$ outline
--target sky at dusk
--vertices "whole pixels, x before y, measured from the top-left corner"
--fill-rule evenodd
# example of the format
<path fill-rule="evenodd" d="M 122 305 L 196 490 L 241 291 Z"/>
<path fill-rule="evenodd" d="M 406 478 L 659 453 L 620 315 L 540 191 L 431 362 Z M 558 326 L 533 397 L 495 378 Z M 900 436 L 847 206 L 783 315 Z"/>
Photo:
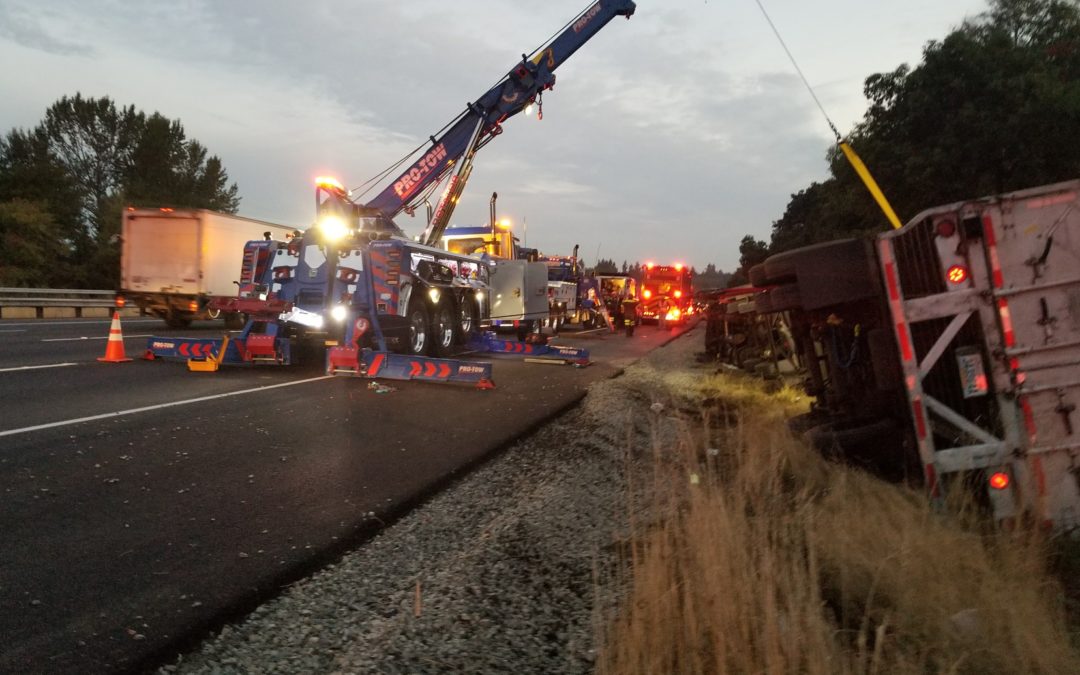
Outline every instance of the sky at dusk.
<path fill-rule="evenodd" d="M 305 228 L 314 219 L 313 177 L 334 174 L 350 187 L 359 186 L 421 144 L 587 6 L 587 0 L 477 1 L 274 0 L 135 2 L 120 0 L 0 0 L 0 132 L 37 125 L 50 105 L 66 94 L 103 98 L 182 121 L 187 135 L 220 157 L 242 196 L 239 214 Z M 499 216 L 509 218 L 527 244 L 547 254 L 569 254 L 576 243 L 589 264 L 599 257 L 630 261 L 682 262 L 702 268 L 710 262 L 729 272 L 737 266 L 739 240 L 747 233 L 765 241 L 793 193 L 827 177 L 825 155 L 834 138 L 754 0 L 639 0 L 632 19 L 616 18 L 556 71 L 557 86 L 544 97 L 544 118 L 517 116 L 506 122 L 504 133 L 479 152 L 470 182 L 451 222 L 466 226 L 486 223 L 491 193 L 497 191 Z M 850 131 L 866 110 L 862 81 L 869 75 L 919 63 L 924 45 L 988 9 L 984 0 L 761 0 L 841 134 Z M 414 219 L 401 214 L 395 220 L 410 236 L 423 230 L 420 213 Z"/>

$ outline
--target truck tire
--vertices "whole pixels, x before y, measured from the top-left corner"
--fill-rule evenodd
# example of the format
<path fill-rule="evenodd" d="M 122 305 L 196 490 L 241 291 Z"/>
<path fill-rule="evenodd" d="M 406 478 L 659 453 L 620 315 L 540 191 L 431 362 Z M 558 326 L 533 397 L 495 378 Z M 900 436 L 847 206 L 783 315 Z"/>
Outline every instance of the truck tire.
<path fill-rule="evenodd" d="M 532 320 L 521 320 L 516 330 L 516 334 L 519 341 L 526 342 L 530 334 L 540 332 L 540 322 Z"/>
<path fill-rule="evenodd" d="M 754 299 L 755 309 L 756 313 L 761 314 L 768 314 L 774 312 L 770 299 L 769 292 L 763 292 L 756 295 Z"/>
<path fill-rule="evenodd" d="M 836 445 L 845 450 L 877 440 L 883 436 L 896 434 L 897 426 L 896 422 L 888 417 L 874 422 L 852 424 L 834 423 L 827 423 L 813 427 L 807 432 L 807 436 L 815 448 L 826 450 Z"/>
<path fill-rule="evenodd" d="M 418 356 L 425 355 L 431 341 L 431 330 L 428 307 L 421 297 L 413 297 L 410 301 L 406 314 L 407 336 L 405 348 L 408 354 Z"/>
<path fill-rule="evenodd" d="M 450 356 L 458 339 L 457 335 L 460 331 L 461 317 L 455 310 L 453 302 L 449 296 L 446 295 L 434 306 L 432 314 L 431 333 L 432 338 L 430 342 L 432 356 L 444 358 Z"/>
<path fill-rule="evenodd" d="M 233 330 L 239 330 L 244 328 L 248 320 L 247 314 L 237 312 L 226 314 L 224 321 L 226 328 Z"/>
<path fill-rule="evenodd" d="M 473 333 L 479 328 L 479 312 L 476 295 L 469 293 L 462 297 L 461 301 L 458 308 L 458 314 L 460 319 L 457 333 L 457 340 L 459 344 L 465 344 Z"/>
<path fill-rule="evenodd" d="M 171 328 L 186 328 L 190 326 L 193 320 L 188 316 L 175 312 L 169 312 L 163 317 L 166 325 Z"/>
<path fill-rule="evenodd" d="M 787 311 L 802 309 L 802 301 L 798 284 L 790 283 L 773 288 L 766 293 L 768 297 L 766 304 L 772 313 Z"/>
<path fill-rule="evenodd" d="M 759 264 L 751 267 L 748 271 L 748 280 L 752 286 L 759 287 L 768 285 L 769 281 L 763 264 Z"/>

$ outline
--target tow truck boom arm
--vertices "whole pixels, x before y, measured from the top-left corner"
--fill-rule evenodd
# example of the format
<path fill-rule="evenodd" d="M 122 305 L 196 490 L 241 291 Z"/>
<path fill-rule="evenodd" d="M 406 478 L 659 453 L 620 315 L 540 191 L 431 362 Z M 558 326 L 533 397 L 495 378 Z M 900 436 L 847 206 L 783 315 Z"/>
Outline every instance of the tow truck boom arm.
<path fill-rule="evenodd" d="M 459 168 L 456 187 L 453 183 L 447 191 L 454 199 L 443 199 L 431 223 L 444 222 L 436 228 L 429 227 L 422 238 L 426 244 L 437 241 L 453 207 L 456 197 L 464 187 L 473 153 L 501 132 L 501 122 L 521 111 L 546 89 L 550 89 L 555 83 L 554 70 L 616 16 L 630 17 L 636 11 L 633 0 L 597 0 L 572 21 L 561 33 L 530 57 L 523 56 L 522 61 L 497 84 L 466 109 L 439 138 L 431 137 L 432 145 L 420 159 L 411 165 L 365 206 L 379 212 L 388 220 L 407 208 L 415 207 L 425 189 L 440 180 L 464 155 L 466 164 Z"/>

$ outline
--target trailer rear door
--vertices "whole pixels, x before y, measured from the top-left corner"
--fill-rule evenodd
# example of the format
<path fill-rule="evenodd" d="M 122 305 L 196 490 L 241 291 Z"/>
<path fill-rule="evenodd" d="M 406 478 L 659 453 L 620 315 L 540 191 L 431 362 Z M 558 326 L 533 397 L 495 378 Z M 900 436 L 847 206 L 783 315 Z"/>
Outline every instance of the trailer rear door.
<path fill-rule="evenodd" d="M 169 212 L 145 209 L 125 212 L 123 221 L 121 267 L 121 288 L 129 292 L 196 294 L 200 292 L 200 220 L 193 212 Z"/>

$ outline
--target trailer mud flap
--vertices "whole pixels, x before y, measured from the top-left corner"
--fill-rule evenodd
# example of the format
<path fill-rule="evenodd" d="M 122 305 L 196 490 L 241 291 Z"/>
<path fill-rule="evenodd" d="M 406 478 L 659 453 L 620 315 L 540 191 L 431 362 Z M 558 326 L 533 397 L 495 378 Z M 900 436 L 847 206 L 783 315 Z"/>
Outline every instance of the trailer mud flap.
<path fill-rule="evenodd" d="M 494 388 L 491 363 L 483 362 L 413 356 L 344 346 L 335 346 L 328 349 L 326 372 L 332 375 L 350 375 L 359 377 L 473 384 L 482 389 Z"/>

